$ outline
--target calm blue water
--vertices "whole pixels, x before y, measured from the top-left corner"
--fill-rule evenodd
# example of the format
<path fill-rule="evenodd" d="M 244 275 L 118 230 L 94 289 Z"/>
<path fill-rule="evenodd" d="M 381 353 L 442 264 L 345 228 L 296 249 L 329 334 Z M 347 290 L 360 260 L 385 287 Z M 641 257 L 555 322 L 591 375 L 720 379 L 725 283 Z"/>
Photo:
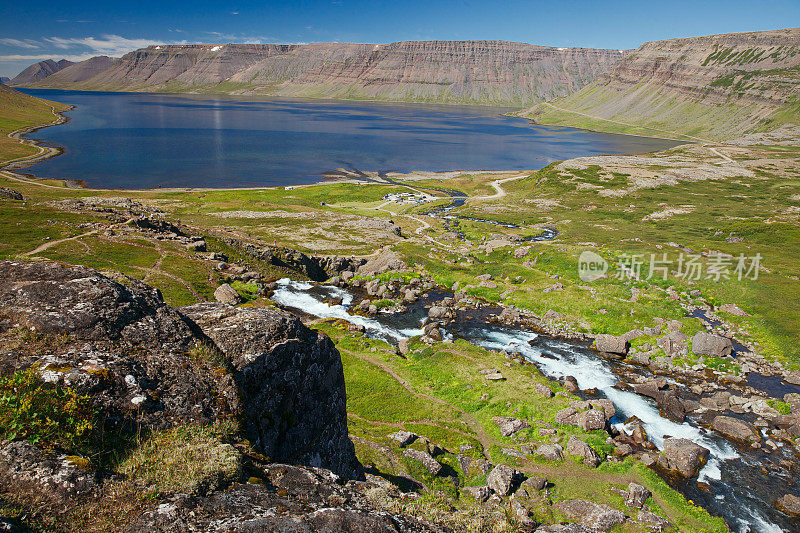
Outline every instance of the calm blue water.
<path fill-rule="evenodd" d="M 77 106 L 67 124 L 43 129 L 30 136 L 65 147 L 65 154 L 30 167 L 36 176 L 85 180 L 90 187 L 120 188 L 277 186 L 318 182 L 322 173 L 340 168 L 367 171 L 527 170 L 540 168 L 551 162 L 581 155 L 648 152 L 675 146 L 675 142 L 649 138 L 593 133 L 575 129 L 530 125 L 526 120 L 500 116 L 509 109 L 501 108 L 308 100 L 276 100 L 260 101 L 244 97 L 87 92 L 23 89 L 26 93 Z"/>

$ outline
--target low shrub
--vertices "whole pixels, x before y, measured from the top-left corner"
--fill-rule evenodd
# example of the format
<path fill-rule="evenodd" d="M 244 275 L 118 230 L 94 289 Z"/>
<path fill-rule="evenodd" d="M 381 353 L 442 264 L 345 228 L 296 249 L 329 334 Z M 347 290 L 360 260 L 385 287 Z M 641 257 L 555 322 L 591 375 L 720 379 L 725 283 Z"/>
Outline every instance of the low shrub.
<path fill-rule="evenodd" d="M 98 429 L 97 414 L 90 397 L 78 394 L 73 388 L 59 387 L 43 381 L 38 367 L 32 367 L 4 378 L 0 378 L 0 439 L 15 440 L 23 439 L 47 449 L 57 448 L 86 454 L 91 451 Z"/>

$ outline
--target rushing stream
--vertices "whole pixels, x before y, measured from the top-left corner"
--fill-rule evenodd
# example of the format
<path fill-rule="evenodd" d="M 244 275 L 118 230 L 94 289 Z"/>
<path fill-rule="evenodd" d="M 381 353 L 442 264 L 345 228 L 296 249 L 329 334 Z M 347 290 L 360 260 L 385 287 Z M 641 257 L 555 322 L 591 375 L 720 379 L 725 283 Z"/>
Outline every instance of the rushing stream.
<path fill-rule="evenodd" d="M 783 455 L 783 447 L 771 455 L 757 450 L 736 449 L 724 439 L 703 428 L 689 418 L 683 423 L 677 423 L 662 417 L 655 401 L 630 391 L 620 390 L 614 387 L 625 364 L 607 361 L 585 346 L 543 336 L 527 331 L 499 326 L 485 321 L 486 310 L 461 312 L 457 320 L 447 327 L 446 335 L 464 339 L 485 348 L 519 353 L 549 377 L 555 379 L 570 375 L 575 377 L 581 389 L 597 388 L 601 394 L 614 403 L 618 414 L 610 421 L 620 430 L 625 430 L 625 420 L 634 415 L 642 421 L 651 441 L 660 449 L 666 436 L 687 438 L 709 449 L 709 461 L 702 469 L 697 480 L 688 480 L 675 486 L 688 498 L 702 505 L 714 514 L 724 517 L 732 530 L 742 533 L 753 532 L 776 532 L 796 530 L 796 524 L 772 507 L 776 496 L 790 491 L 791 479 L 789 472 L 777 466 Z M 351 292 L 337 287 L 281 280 L 272 298 L 286 308 L 319 318 L 339 318 L 365 327 L 368 335 L 395 344 L 401 339 L 422 334 L 421 323 L 427 315 L 427 306 L 448 294 L 434 290 L 424 299 L 409 305 L 407 312 L 367 317 L 349 314 L 347 310 L 355 298 Z M 342 298 L 342 305 L 331 305 L 325 302 L 332 297 Z M 650 372 L 637 366 L 636 372 Z"/>

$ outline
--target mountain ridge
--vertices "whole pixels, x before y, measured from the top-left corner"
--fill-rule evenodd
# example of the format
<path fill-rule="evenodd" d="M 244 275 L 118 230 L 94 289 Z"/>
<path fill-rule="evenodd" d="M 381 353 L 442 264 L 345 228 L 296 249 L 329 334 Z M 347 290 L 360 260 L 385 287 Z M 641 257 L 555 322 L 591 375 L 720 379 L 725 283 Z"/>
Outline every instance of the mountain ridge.
<path fill-rule="evenodd" d="M 796 98 L 800 91 L 800 27 L 760 32 L 744 32 L 646 42 L 578 92 L 545 105 L 537 105 L 522 114 L 539 122 L 629 133 L 657 134 L 667 130 L 678 134 L 716 139 L 727 139 L 756 131 L 771 129 L 785 123 L 800 123 L 800 106 Z"/>
<path fill-rule="evenodd" d="M 129 53 L 117 60 L 110 59 L 100 66 L 94 57 L 96 73 L 86 78 L 85 73 L 91 71 L 86 62 L 76 63 L 56 75 L 30 81 L 12 80 L 11 84 L 29 87 L 89 90 L 255 94 L 295 97 L 366 99 L 470 104 L 525 105 L 568 94 L 581 88 L 624 56 L 619 50 L 580 48 L 559 48 L 503 41 L 404 41 L 389 44 L 321 43 L 299 45 L 283 44 L 205 44 L 149 46 Z"/>

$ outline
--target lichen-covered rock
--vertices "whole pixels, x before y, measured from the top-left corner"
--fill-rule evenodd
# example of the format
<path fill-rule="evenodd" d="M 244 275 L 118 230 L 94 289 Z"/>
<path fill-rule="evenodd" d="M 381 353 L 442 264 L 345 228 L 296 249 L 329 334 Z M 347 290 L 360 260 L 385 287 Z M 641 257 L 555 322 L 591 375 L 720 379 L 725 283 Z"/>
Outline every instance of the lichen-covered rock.
<path fill-rule="evenodd" d="M 156 506 L 143 513 L 126 527 L 126 531 L 139 533 L 183 531 L 227 532 L 285 532 L 348 531 L 355 533 L 385 532 L 390 533 L 411 533 L 442 530 L 427 522 L 412 517 L 387 512 L 371 503 L 367 496 L 370 491 L 383 489 L 374 482 L 350 482 L 345 484 L 329 470 L 274 464 L 265 467 L 265 484 L 236 484 L 224 491 L 217 491 L 204 496 L 192 496 L 180 495 L 160 501 Z"/>
<path fill-rule="evenodd" d="M 578 413 L 575 417 L 575 425 L 582 428 L 585 431 L 590 431 L 603 429 L 605 427 L 606 419 L 604 411 L 599 409 L 591 409 Z"/>
<path fill-rule="evenodd" d="M 545 458 L 552 461 L 558 461 L 563 458 L 562 451 L 563 451 L 561 446 L 557 444 L 542 444 L 536 449 L 535 454 Z"/>
<path fill-rule="evenodd" d="M 651 531 L 658 533 L 669 529 L 673 526 L 669 521 L 662 517 L 651 512 L 643 510 L 639 510 L 637 516 L 637 521 Z"/>
<path fill-rule="evenodd" d="M 791 494 L 787 494 L 776 500 L 776 508 L 789 515 L 795 517 L 800 517 L 800 497 Z"/>
<path fill-rule="evenodd" d="M 23 262 L 1 261 L 0 266 L 0 331 L 15 326 L 34 329 L 43 334 L 69 334 L 80 340 L 95 341 L 111 341 L 124 345 L 156 348 L 166 351 L 184 351 L 193 347 L 196 339 L 189 324 L 178 312 L 165 304 L 157 290 L 136 280 L 119 275 L 115 278 L 84 267 L 69 267 L 53 262 Z"/>
<path fill-rule="evenodd" d="M 730 356 L 733 351 L 733 345 L 730 339 L 702 331 L 701 331 L 692 336 L 692 351 L 696 354 L 718 357 Z"/>
<path fill-rule="evenodd" d="M 622 336 L 618 337 L 606 334 L 599 334 L 595 339 L 595 346 L 597 350 L 602 352 L 619 355 L 627 355 L 629 347 L 629 339 Z"/>
<path fill-rule="evenodd" d="M 82 462 L 89 463 L 84 459 L 54 452 L 44 452 L 28 442 L 20 441 L 10 442 L 0 442 L 0 489 L 45 507 L 52 513 L 63 513 L 75 502 L 95 496 L 99 489 L 94 472 L 83 468 Z"/>
<path fill-rule="evenodd" d="M 186 309 L 191 318 L 165 304 L 156 290 L 135 280 L 82 267 L 68 267 L 54 262 L 1 262 L 0 267 L 0 335 L 9 336 L 22 329 L 33 328 L 38 333 L 68 338 L 49 354 L 8 352 L 0 354 L 0 375 L 37 364 L 45 381 L 70 386 L 90 396 L 108 424 L 119 427 L 143 425 L 150 429 L 163 429 L 186 423 L 206 424 L 244 412 L 250 440 L 259 451 L 277 461 L 328 467 L 344 477 L 362 478 L 363 474 L 347 434 L 345 402 L 346 396 L 341 358 L 329 338 L 307 328 L 296 317 L 282 311 L 263 309 L 239 309 L 221 304 L 202 304 Z"/>
<path fill-rule="evenodd" d="M 467 487 L 462 490 L 474 498 L 481 502 L 485 502 L 490 496 L 492 491 L 489 487 L 484 485 L 485 486 Z"/>
<path fill-rule="evenodd" d="M 442 465 L 433 458 L 429 453 L 414 449 L 404 449 L 403 455 L 420 463 L 428 470 L 431 475 L 436 475 L 442 470 Z"/>
<path fill-rule="evenodd" d="M 595 468 L 600 464 L 601 460 L 597 453 L 584 441 L 572 435 L 567 444 L 566 449 L 567 453 L 574 456 L 582 457 L 584 465 Z"/>
<path fill-rule="evenodd" d="M 514 470 L 506 465 L 500 465 L 496 466 L 489 474 L 487 477 L 487 484 L 498 496 L 505 496 L 511 493 L 514 479 Z"/>
<path fill-rule="evenodd" d="M 757 442 L 761 440 L 760 434 L 754 426 L 742 420 L 726 416 L 718 416 L 713 419 L 712 425 L 713 429 L 729 438 L 737 441 L 746 443 Z"/>
<path fill-rule="evenodd" d="M 232 288 L 230 284 L 224 283 L 217 288 L 214 293 L 214 297 L 216 301 L 224 304 L 235 305 L 241 302 L 242 300 L 240 296 L 235 289 Z"/>
<path fill-rule="evenodd" d="M 618 525 L 622 524 L 625 520 L 625 514 L 617 510 L 605 505 L 599 504 L 585 500 L 576 499 L 557 502 L 554 507 L 563 513 L 567 518 L 579 521 L 581 525 L 593 531 L 598 531 L 602 532 L 607 531 Z"/>
<path fill-rule="evenodd" d="M 651 491 L 645 487 L 636 483 L 632 482 L 629 484 L 625 503 L 627 507 L 642 509 L 644 503 L 651 495 Z"/>
<path fill-rule="evenodd" d="M 679 438 L 669 438 L 664 440 L 664 455 L 659 461 L 662 467 L 686 478 L 694 477 L 706 462 L 709 454 L 709 450 L 687 439 Z"/>
<path fill-rule="evenodd" d="M 286 312 L 263 308 L 238 308 L 221 304 L 205 303 L 182 308 L 183 312 L 201 328 L 229 358 L 234 368 L 233 376 L 238 388 L 251 442 L 266 455 L 276 461 L 328 468 L 346 478 L 361 479 L 363 474 L 347 430 L 345 383 L 341 357 L 330 339 L 323 334 L 305 327 L 298 318 Z"/>
<path fill-rule="evenodd" d="M 82 394 L 91 396 L 96 406 L 104 413 L 107 423 L 117 426 L 134 424 L 159 429 L 190 422 L 208 423 L 238 413 L 239 397 L 232 377 L 197 363 L 189 353 L 208 340 L 190 321 L 162 301 L 157 290 L 135 280 L 119 275 L 115 278 L 84 267 L 69 267 L 53 262 L 18 262 L 0 261 L 0 335 L 13 336 L 16 332 L 32 328 L 36 334 L 64 340 L 53 347 L 50 353 L 28 352 L 16 350 L 0 354 L 0 374 L 7 374 L 37 364 L 45 381 L 74 388 Z"/>

